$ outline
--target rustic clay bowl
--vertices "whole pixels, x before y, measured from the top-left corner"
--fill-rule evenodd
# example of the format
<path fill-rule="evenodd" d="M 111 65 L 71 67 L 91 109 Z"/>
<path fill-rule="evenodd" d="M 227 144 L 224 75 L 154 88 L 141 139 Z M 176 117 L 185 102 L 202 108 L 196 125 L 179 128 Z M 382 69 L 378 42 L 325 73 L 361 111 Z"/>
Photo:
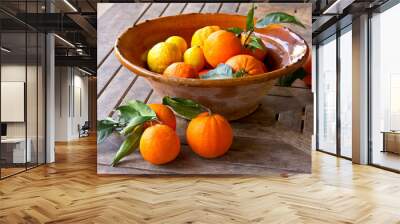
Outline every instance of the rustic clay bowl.
<path fill-rule="evenodd" d="M 268 49 L 267 64 L 271 71 L 264 74 L 234 79 L 214 80 L 188 79 L 162 76 L 149 70 L 143 58 L 144 53 L 155 44 L 164 40 L 170 36 L 175 35 L 183 36 L 190 45 L 192 34 L 198 29 L 210 25 L 217 25 L 222 28 L 235 27 L 245 27 L 246 17 L 238 15 L 218 14 L 186 14 L 182 15 L 165 17 L 143 22 L 128 29 L 120 35 L 116 42 L 115 47 L 116 54 L 121 63 L 131 71 L 146 78 L 155 91 L 161 96 L 167 96 L 188 98 L 196 101 L 210 108 L 213 112 L 221 114 L 230 120 L 238 119 L 246 116 L 256 110 L 262 97 L 270 90 L 278 77 L 292 73 L 303 65 L 309 50 L 305 41 L 297 34 L 286 28 L 274 28 L 256 29 L 257 33 L 262 39 Z"/>

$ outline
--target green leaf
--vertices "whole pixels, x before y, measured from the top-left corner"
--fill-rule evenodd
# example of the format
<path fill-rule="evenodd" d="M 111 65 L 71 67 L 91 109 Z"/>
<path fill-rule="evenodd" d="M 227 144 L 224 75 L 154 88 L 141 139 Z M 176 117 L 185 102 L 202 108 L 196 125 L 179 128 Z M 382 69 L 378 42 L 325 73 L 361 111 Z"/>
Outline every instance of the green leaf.
<path fill-rule="evenodd" d="M 126 104 L 127 106 L 132 108 L 132 109 L 137 111 L 141 116 L 149 116 L 156 117 L 156 115 L 154 111 L 148 106 L 144 103 L 140 101 L 136 100 L 131 100 Z"/>
<path fill-rule="evenodd" d="M 246 47 L 252 50 L 259 49 L 264 50 L 265 48 L 265 47 L 261 39 L 261 38 L 258 37 L 254 35 L 252 35 L 251 34 L 250 39 L 246 45 Z"/>
<path fill-rule="evenodd" d="M 97 142 L 100 143 L 104 141 L 108 136 L 112 134 L 112 133 L 118 125 L 118 122 L 114 120 L 111 118 L 107 117 L 106 119 L 98 121 L 97 126 Z"/>
<path fill-rule="evenodd" d="M 126 127 L 121 130 L 120 134 L 123 135 L 128 135 L 134 130 L 136 126 L 140 125 L 147 121 L 154 119 L 156 118 L 152 116 L 143 116 L 137 115 L 137 116 L 132 118 L 126 126 Z"/>
<path fill-rule="evenodd" d="M 200 79 L 210 79 L 214 80 L 215 79 L 228 79 L 233 78 L 233 73 L 232 68 L 228 65 L 220 63 L 215 69 L 209 71 L 205 74 L 200 76 Z"/>
<path fill-rule="evenodd" d="M 201 113 L 206 111 L 206 108 L 196 102 L 189 99 L 177 98 L 172 98 L 166 95 L 163 99 L 163 104 L 166 105 L 170 106 L 175 112 L 184 118 L 190 120 L 192 119 Z"/>
<path fill-rule="evenodd" d="M 246 71 L 243 69 L 241 69 L 239 70 L 233 74 L 233 77 L 236 78 L 244 77 L 246 75 Z"/>
<path fill-rule="evenodd" d="M 133 118 L 139 115 L 139 112 L 133 107 L 129 105 L 122 105 L 115 109 L 118 111 L 119 111 L 119 122 L 127 124 L 125 123 L 127 123 Z"/>
<path fill-rule="evenodd" d="M 251 8 L 249 9 L 246 20 L 246 31 L 249 31 L 254 30 L 254 11 L 256 8 L 253 3 Z"/>
<path fill-rule="evenodd" d="M 243 31 L 244 30 L 238 27 L 229 27 L 231 28 L 227 28 L 226 30 L 233 33 L 237 36 L 239 36 Z"/>
<path fill-rule="evenodd" d="M 305 26 L 295 17 L 286 13 L 282 12 L 273 12 L 275 13 L 270 13 L 266 15 L 262 18 L 258 20 L 256 24 L 256 28 L 263 28 L 269 25 L 269 24 L 286 23 L 297 25 L 302 27 L 305 28 Z"/>
<path fill-rule="evenodd" d="M 119 161 L 126 156 L 134 152 L 134 151 L 139 145 L 140 140 L 141 136 L 142 135 L 144 130 L 143 125 L 138 125 L 140 126 L 136 126 L 132 133 L 130 133 L 120 146 L 120 147 L 115 156 L 112 162 L 112 166 L 116 166 Z"/>
<path fill-rule="evenodd" d="M 300 68 L 293 73 L 288 75 L 285 75 L 279 78 L 278 83 L 278 85 L 283 86 L 287 86 L 285 87 L 291 86 L 296 79 L 302 79 L 307 75 L 306 71 L 302 68 Z"/>

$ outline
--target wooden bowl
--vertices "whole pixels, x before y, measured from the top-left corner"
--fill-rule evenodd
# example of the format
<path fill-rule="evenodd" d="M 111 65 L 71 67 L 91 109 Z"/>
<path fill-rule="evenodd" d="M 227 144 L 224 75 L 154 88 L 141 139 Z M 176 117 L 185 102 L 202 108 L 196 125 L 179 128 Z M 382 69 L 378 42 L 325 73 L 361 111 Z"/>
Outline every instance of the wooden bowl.
<path fill-rule="evenodd" d="M 146 63 L 143 59 L 143 55 L 155 44 L 164 40 L 170 36 L 175 35 L 182 36 L 190 44 L 192 34 L 198 29 L 210 25 L 217 25 L 222 28 L 235 27 L 245 27 L 246 16 L 223 14 L 200 14 L 196 13 L 164 17 L 147 21 L 129 28 L 120 35 L 115 44 L 116 55 L 122 64 L 137 75 L 145 77 L 155 91 L 161 96 L 182 97 L 194 100 L 210 108 L 213 112 L 221 114 L 230 120 L 238 119 L 246 116 L 256 110 L 262 97 L 266 95 L 273 85 L 278 77 L 292 73 L 303 65 L 309 52 L 306 42 L 298 35 L 287 28 L 276 26 L 256 30 L 257 35 L 261 37 L 268 50 L 267 63 L 271 71 L 264 74 L 233 79 L 213 80 L 190 79 L 170 77 L 165 77 L 148 69 Z"/>

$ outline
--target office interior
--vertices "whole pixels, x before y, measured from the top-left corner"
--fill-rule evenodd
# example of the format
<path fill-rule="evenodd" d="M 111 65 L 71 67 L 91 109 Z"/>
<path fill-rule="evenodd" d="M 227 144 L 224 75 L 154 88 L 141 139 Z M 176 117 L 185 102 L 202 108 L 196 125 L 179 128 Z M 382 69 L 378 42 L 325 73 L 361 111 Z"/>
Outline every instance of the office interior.
<path fill-rule="evenodd" d="M 95 132 L 96 116 L 96 104 L 91 100 L 96 94 L 96 73 L 92 62 L 95 61 L 95 54 L 92 47 L 94 41 L 84 34 L 86 32 L 78 25 L 63 26 L 62 22 L 71 23 L 72 19 L 59 12 L 73 10 L 61 1 L 10 1 L 6 0 L 0 2 L 0 41 L 1 49 L 0 64 L 1 116 L 0 173 L 1 179 L 17 174 L 38 166 L 55 161 L 54 151 L 56 144 L 66 144 L 70 141 L 75 141 Z M 91 6 L 85 6 L 92 10 Z M 77 20 L 83 18 L 78 16 Z"/>
<path fill-rule="evenodd" d="M 314 148 L 319 151 L 350 160 L 356 163 L 374 166 L 396 172 L 400 172 L 400 102 L 398 97 L 400 93 L 400 71 L 397 65 L 396 55 L 400 48 L 396 42 L 397 30 L 393 28 L 400 19 L 400 4 L 395 1 L 379 1 L 369 2 L 349 1 L 332 1 L 329 9 L 325 12 L 326 16 L 316 19 L 313 24 L 313 54 L 315 93 L 315 123 Z M 338 9 L 342 11 L 339 16 L 331 13 Z M 325 24 L 323 20 L 329 20 Z"/>

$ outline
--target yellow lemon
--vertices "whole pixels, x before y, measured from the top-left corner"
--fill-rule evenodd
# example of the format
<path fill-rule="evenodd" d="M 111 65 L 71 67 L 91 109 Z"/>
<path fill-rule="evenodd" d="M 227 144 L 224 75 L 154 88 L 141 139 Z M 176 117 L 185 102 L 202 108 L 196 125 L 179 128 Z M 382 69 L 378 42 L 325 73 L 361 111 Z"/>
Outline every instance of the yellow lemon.
<path fill-rule="evenodd" d="M 195 46 L 186 50 L 184 54 L 184 62 L 187 64 L 191 65 L 196 71 L 197 72 L 201 70 L 205 65 L 205 60 L 202 48 L 199 46 Z"/>
<path fill-rule="evenodd" d="M 192 37 L 191 44 L 192 47 L 197 46 L 203 47 L 204 42 L 208 37 L 211 34 L 216 31 L 220 30 L 220 27 L 218 26 L 207 26 L 200 29 L 196 30 Z"/>
<path fill-rule="evenodd" d="M 159 73 L 163 73 L 166 67 L 175 62 L 179 62 L 182 58 L 182 54 L 179 49 L 175 44 L 164 42 L 160 42 L 153 46 L 149 51 L 147 57 L 147 63 L 151 71 Z"/>
<path fill-rule="evenodd" d="M 182 37 L 178 36 L 172 36 L 168 38 L 167 38 L 165 42 L 170 43 L 172 43 L 176 45 L 180 50 L 182 54 L 186 51 L 187 47 L 187 43 L 186 42 Z"/>

